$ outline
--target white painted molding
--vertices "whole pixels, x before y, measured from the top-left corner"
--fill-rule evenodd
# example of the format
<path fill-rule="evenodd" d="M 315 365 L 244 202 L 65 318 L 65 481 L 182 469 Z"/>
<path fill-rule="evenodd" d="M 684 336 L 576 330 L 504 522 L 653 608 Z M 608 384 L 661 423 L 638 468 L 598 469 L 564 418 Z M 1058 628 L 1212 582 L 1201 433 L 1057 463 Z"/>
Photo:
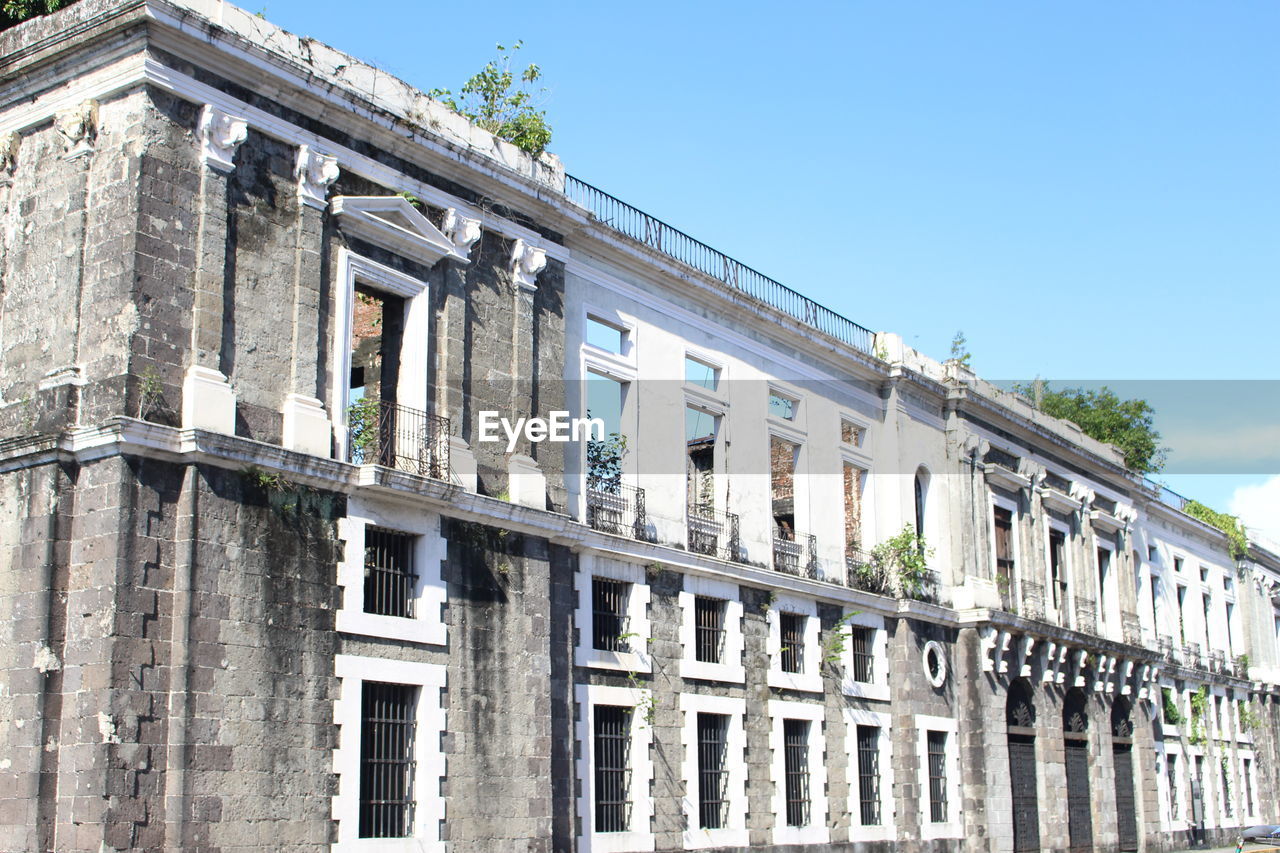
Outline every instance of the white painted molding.
<path fill-rule="evenodd" d="M 403 196 L 340 196 L 333 199 L 331 209 L 343 230 L 372 244 L 381 246 L 429 267 L 447 256 L 464 263 L 468 262 L 466 252 L 458 249 L 450 238 L 426 218 Z"/>
<path fill-rule="evenodd" d="M 211 104 L 206 104 L 202 110 L 199 125 L 202 163 L 220 172 L 231 172 L 234 168 L 234 157 L 239 146 L 247 139 L 248 125 L 246 119 L 229 114 Z"/>
<path fill-rule="evenodd" d="M 514 284 L 525 290 L 536 290 L 536 276 L 545 267 L 547 258 L 545 250 L 528 244 L 522 239 L 516 239 L 511 255 L 511 270 Z"/>
<path fill-rule="evenodd" d="M 328 187 L 338 178 L 339 170 L 336 158 L 315 150 L 308 144 L 299 145 L 294 174 L 299 201 L 305 205 L 322 210 L 326 206 Z"/>
<path fill-rule="evenodd" d="M 451 207 L 446 210 L 443 230 L 445 234 L 452 242 L 459 253 L 465 258 L 469 258 L 469 253 L 472 246 L 481 236 L 482 225 L 479 219 L 470 218 L 459 212 L 457 208 Z"/>
<path fill-rule="evenodd" d="M 746 825 L 748 811 L 746 754 L 747 743 L 744 731 L 746 700 L 741 698 L 684 693 L 679 695 L 680 709 L 684 717 L 681 733 L 684 756 L 682 764 L 682 775 L 687 792 L 681 801 L 687 827 L 683 834 L 683 848 L 687 850 L 724 847 L 745 847 L 749 845 L 749 831 Z M 698 713 L 720 714 L 728 717 L 725 769 L 728 775 L 725 793 L 728 814 L 726 825 L 716 829 L 700 829 Z"/>
<path fill-rule="evenodd" d="M 89 99 L 57 113 L 54 118 L 55 127 L 63 139 L 65 157 L 69 159 L 85 155 L 93 151 L 98 122 L 98 104 L 96 100 Z"/>
<path fill-rule="evenodd" d="M 283 417 L 282 445 L 289 449 L 318 456 L 329 457 L 331 453 L 331 442 L 332 426 L 321 400 L 304 395 L 291 393 L 286 396 L 282 411 Z"/>

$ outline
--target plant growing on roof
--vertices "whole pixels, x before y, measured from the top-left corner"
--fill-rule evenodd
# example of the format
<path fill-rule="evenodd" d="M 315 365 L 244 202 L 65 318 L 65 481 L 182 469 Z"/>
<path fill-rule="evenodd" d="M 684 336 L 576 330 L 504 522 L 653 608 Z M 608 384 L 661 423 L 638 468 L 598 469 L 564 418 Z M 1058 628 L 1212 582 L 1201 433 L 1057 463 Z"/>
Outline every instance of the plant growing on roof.
<path fill-rule="evenodd" d="M 522 150 L 535 156 L 541 153 L 551 141 L 552 130 L 546 120 L 545 111 L 539 108 L 545 101 L 548 89 L 533 87 L 543 76 L 539 66 L 532 63 L 518 73 L 511 68 L 512 59 L 524 44 L 519 39 L 510 49 L 498 43 L 497 48 L 499 55 L 465 83 L 456 95 L 449 89 L 432 89 L 428 95 L 493 134 L 512 143 Z"/>
<path fill-rule="evenodd" d="M 1188 500 L 1182 508 L 1184 513 L 1220 530 L 1227 536 L 1230 554 L 1236 561 L 1242 560 L 1248 555 L 1248 539 L 1243 525 L 1237 516 L 1219 512 L 1195 500 Z"/>

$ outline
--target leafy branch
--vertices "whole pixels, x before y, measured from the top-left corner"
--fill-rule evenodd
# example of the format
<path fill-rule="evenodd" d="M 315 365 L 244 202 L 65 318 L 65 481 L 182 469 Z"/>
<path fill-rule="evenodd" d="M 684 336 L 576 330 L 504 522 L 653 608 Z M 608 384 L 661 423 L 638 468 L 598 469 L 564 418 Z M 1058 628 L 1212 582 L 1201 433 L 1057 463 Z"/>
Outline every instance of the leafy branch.
<path fill-rule="evenodd" d="M 1231 556 L 1238 561 L 1248 556 L 1248 539 L 1243 525 L 1237 516 L 1219 512 L 1195 500 L 1188 500 L 1183 507 L 1183 512 L 1223 532 L 1227 537 Z"/>
<path fill-rule="evenodd" d="M 518 73 L 510 67 L 515 54 L 524 44 L 518 41 L 510 48 L 497 44 L 499 55 L 465 83 L 457 94 L 447 89 L 432 89 L 428 95 L 493 134 L 512 143 L 522 150 L 535 156 L 541 153 L 551 141 L 552 131 L 546 120 L 545 111 L 540 108 L 545 101 L 548 90 L 534 86 L 543 76 L 538 65 L 532 63 Z"/>

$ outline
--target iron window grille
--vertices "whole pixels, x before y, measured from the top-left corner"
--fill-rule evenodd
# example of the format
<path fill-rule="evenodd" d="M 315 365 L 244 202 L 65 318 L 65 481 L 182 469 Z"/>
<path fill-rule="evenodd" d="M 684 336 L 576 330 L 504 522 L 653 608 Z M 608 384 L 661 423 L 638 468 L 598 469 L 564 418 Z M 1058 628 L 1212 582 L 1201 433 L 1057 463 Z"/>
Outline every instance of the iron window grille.
<path fill-rule="evenodd" d="M 369 526 L 365 532 L 364 587 L 364 612 L 379 615 L 414 618 L 418 576 L 415 570 L 413 555 L 415 536 Z"/>
<path fill-rule="evenodd" d="M 874 679 L 874 658 L 873 654 L 875 629 L 869 627 L 851 626 L 851 641 L 852 665 L 851 674 L 854 681 L 861 683 L 872 683 Z"/>
<path fill-rule="evenodd" d="M 799 614 L 780 612 L 780 636 L 781 642 L 780 655 L 782 672 L 802 674 L 804 657 L 804 633 L 806 616 Z"/>
<path fill-rule="evenodd" d="M 412 835 L 414 821 L 414 776 L 415 710 L 418 688 L 412 686 L 371 682 L 363 682 L 362 703 L 359 838 L 402 838 Z"/>
<path fill-rule="evenodd" d="M 729 719 L 727 715 L 699 713 L 697 717 L 698 742 L 699 802 L 699 827 L 703 829 L 719 829 L 728 826 L 728 805 L 727 736 Z"/>
<path fill-rule="evenodd" d="M 726 611 L 726 602 L 721 599 L 702 596 L 696 596 L 695 601 L 695 654 L 697 662 L 720 663 L 722 660 L 726 637 L 725 619 Z"/>
<path fill-rule="evenodd" d="M 860 818 L 863 826 L 876 826 L 881 824 L 880 774 L 879 759 L 879 741 L 880 731 L 878 727 L 859 725 L 856 729 L 858 764 Z"/>
<path fill-rule="evenodd" d="M 808 743 L 809 739 L 810 721 L 804 720 L 787 719 L 783 721 L 784 731 L 784 764 L 786 807 L 786 821 L 788 826 L 806 826 L 810 823 L 809 748 Z"/>
<path fill-rule="evenodd" d="M 947 737 L 947 732 L 927 731 L 927 742 L 930 803 L 930 818 L 932 823 L 945 823 L 947 819 L 947 802 L 945 757 Z"/>
<path fill-rule="evenodd" d="M 592 578 L 593 623 L 593 649 L 624 653 L 630 650 L 627 640 L 628 624 L 627 607 L 631 584 L 629 582 L 597 577 Z"/>
<path fill-rule="evenodd" d="M 631 715 L 633 710 L 629 707 L 597 705 L 594 710 L 595 802 L 595 832 L 622 832 L 628 830 L 630 813 L 630 773 L 629 762 Z"/>

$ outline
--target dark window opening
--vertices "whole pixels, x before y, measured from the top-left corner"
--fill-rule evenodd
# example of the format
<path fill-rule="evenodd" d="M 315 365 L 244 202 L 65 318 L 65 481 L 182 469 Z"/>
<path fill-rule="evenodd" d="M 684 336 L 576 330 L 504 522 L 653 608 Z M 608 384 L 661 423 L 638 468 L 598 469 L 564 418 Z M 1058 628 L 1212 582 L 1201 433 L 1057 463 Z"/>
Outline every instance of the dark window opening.
<path fill-rule="evenodd" d="M 855 682 L 864 683 L 872 683 L 874 679 L 874 645 L 875 629 L 861 626 L 851 626 L 851 650 L 852 656 L 851 677 Z"/>
<path fill-rule="evenodd" d="M 628 830 L 630 810 L 629 762 L 631 709 L 626 707 L 597 705 L 594 709 L 595 805 L 595 831 L 600 832 L 621 832 Z"/>
<path fill-rule="evenodd" d="M 946 823 L 947 817 L 946 750 L 947 732 L 927 731 L 927 738 L 930 809 L 930 820 L 934 823 Z"/>
<path fill-rule="evenodd" d="M 699 827 L 705 829 L 718 829 L 728 826 L 728 805 L 727 736 L 729 719 L 727 715 L 699 713 L 697 717 L 698 741 L 698 753 Z"/>
<path fill-rule="evenodd" d="M 876 727 L 859 725 L 856 730 L 858 769 L 858 786 L 861 824 L 865 826 L 881 825 L 879 746 L 880 729 Z"/>
<path fill-rule="evenodd" d="M 725 618 L 727 604 L 725 600 L 701 596 L 696 596 L 695 601 L 695 652 L 697 662 L 720 663 L 723 655 L 726 635 Z"/>
<path fill-rule="evenodd" d="M 627 633 L 628 625 L 627 607 L 631 583 L 627 582 L 597 577 L 592 578 L 593 626 L 593 649 L 615 652 L 629 652 Z"/>
<path fill-rule="evenodd" d="M 786 821 L 788 826 L 807 826 L 810 820 L 809 764 L 809 738 L 810 722 L 805 720 L 784 719 L 784 761 L 786 808 Z"/>
<path fill-rule="evenodd" d="M 806 616 L 799 614 L 780 612 L 781 668 L 783 672 L 794 673 L 803 673 L 804 636 Z"/>
<path fill-rule="evenodd" d="M 360 838 L 394 838 L 410 836 L 413 832 L 414 812 L 413 784 L 416 687 L 364 681 L 362 690 L 361 761 L 360 786 L 359 833 Z"/>
<path fill-rule="evenodd" d="M 395 617 L 414 618 L 418 576 L 415 570 L 413 555 L 414 535 L 369 527 L 365 531 L 364 589 L 364 612 Z"/>
<path fill-rule="evenodd" d="M 1065 533 L 1059 530 L 1051 530 L 1049 534 L 1049 540 L 1051 580 L 1051 592 L 1054 610 L 1060 611 L 1065 607 L 1067 592 L 1067 583 L 1065 567 Z"/>

